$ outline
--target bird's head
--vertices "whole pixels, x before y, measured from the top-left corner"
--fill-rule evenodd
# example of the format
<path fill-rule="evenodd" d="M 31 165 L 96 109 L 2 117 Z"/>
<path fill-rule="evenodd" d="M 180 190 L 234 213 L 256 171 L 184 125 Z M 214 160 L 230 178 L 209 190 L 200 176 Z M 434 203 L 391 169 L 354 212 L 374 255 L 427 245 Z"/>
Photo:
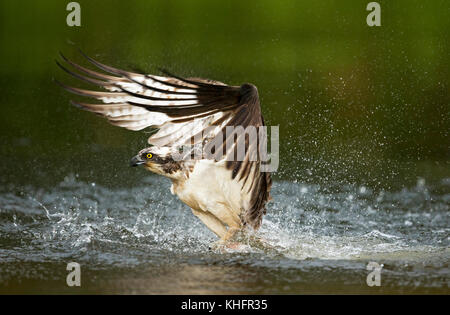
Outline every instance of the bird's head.
<path fill-rule="evenodd" d="M 143 165 L 146 169 L 157 174 L 172 178 L 177 178 L 181 172 L 180 173 L 181 167 L 180 162 L 173 159 L 171 150 L 167 147 L 158 147 L 154 146 L 142 150 L 135 156 L 130 160 L 130 166 L 134 167 L 139 165 Z"/>

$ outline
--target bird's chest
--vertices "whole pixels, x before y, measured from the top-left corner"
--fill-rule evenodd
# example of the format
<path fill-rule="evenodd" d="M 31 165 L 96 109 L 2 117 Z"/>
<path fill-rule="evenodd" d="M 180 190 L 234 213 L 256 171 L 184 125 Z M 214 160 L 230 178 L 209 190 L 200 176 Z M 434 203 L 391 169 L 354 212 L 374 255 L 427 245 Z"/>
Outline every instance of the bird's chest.
<path fill-rule="evenodd" d="M 224 206 L 234 211 L 240 211 L 240 187 L 236 182 L 231 180 L 230 172 L 220 167 L 216 167 L 209 164 L 200 162 L 195 166 L 194 171 L 190 173 L 189 178 L 182 181 L 174 181 L 170 191 L 175 194 L 185 203 L 190 207 L 196 210 L 210 211 L 212 209 Z"/>

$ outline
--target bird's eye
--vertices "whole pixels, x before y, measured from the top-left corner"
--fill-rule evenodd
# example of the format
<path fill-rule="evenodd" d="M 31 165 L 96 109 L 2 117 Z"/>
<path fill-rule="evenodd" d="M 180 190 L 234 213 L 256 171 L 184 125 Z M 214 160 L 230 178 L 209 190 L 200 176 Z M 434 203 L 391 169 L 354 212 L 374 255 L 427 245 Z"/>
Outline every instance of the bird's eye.
<path fill-rule="evenodd" d="M 153 155 L 151 153 L 147 153 L 146 155 L 147 159 L 151 159 Z"/>

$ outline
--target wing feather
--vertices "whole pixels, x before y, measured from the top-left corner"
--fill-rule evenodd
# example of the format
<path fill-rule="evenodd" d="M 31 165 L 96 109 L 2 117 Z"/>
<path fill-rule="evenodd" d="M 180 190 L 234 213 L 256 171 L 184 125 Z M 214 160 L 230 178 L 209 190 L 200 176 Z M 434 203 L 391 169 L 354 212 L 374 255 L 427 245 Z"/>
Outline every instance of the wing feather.
<path fill-rule="evenodd" d="M 241 204 L 242 208 L 241 215 L 244 222 L 255 228 L 259 228 L 263 216 L 266 212 L 265 205 L 270 200 L 271 178 L 270 173 L 260 171 L 261 162 L 259 156 L 251 156 L 251 150 L 255 151 L 257 144 L 249 142 L 245 135 L 227 135 L 226 128 L 230 126 L 241 126 L 245 129 L 249 126 L 259 127 L 264 126 L 257 89 L 251 83 L 240 86 L 230 86 L 218 81 L 196 78 L 185 78 L 172 74 L 165 70 L 160 71 L 167 76 L 160 76 L 131 72 L 112 67 L 99 62 L 81 52 L 90 64 L 107 74 L 79 65 L 60 54 L 66 66 L 57 61 L 57 65 L 64 71 L 77 79 L 104 89 L 103 91 L 89 90 L 70 86 L 56 81 L 66 90 L 77 95 L 100 100 L 104 104 L 90 104 L 82 102 L 70 101 L 73 105 L 105 117 L 111 124 L 131 130 L 141 130 L 149 127 L 158 128 L 157 132 L 152 134 L 147 141 L 152 145 L 174 147 L 190 144 L 204 143 L 209 141 L 220 133 L 225 136 L 220 146 L 214 150 L 224 153 L 219 156 L 220 161 L 231 155 L 236 155 L 238 141 L 244 141 L 246 153 L 244 161 L 230 160 L 223 164 L 230 172 L 230 179 L 240 183 L 243 197 Z M 226 146 L 228 152 L 223 151 L 227 142 L 232 143 L 231 147 Z M 267 139 L 258 138 L 258 143 Z M 67 65 L 75 70 L 68 69 Z M 207 129 L 210 133 L 206 134 Z"/>

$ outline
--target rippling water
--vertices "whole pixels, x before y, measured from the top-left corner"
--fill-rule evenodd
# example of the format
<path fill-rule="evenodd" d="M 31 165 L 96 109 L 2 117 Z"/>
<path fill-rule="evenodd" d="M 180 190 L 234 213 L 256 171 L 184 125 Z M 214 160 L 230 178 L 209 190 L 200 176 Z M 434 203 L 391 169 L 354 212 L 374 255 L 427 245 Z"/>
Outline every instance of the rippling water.
<path fill-rule="evenodd" d="M 268 213 L 258 234 L 271 246 L 261 247 L 249 243 L 235 250 L 209 249 L 216 238 L 169 190 L 169 180 L 156 176 L 149 176 L 133 188 L 108 188 L 78 180 L 76 176 L 67 176 L 59 185 L 47 189 L 30 186 L 5 186 L 0 189 L 0 292 L 45 293 L 65 292 L 108 293 L 330 293 L 338 292 L 351 293 L 448 293 L 449 277 L 449 231 L 450 178 L 432 185 L 419 178 L 416 186 L 396 191 L 373 191 L 365 186 L 325 187 L 285 181 L 275 181 L 273 189 L 274 201 L 269 204 Z M 66 264 L 72 260 L 81 264 L 81 288 L 67 287 L 66 282 Z M 382 264 L 381 287 L 370 287 L 366 285 L 367 265 L 370 260 Z"/>

